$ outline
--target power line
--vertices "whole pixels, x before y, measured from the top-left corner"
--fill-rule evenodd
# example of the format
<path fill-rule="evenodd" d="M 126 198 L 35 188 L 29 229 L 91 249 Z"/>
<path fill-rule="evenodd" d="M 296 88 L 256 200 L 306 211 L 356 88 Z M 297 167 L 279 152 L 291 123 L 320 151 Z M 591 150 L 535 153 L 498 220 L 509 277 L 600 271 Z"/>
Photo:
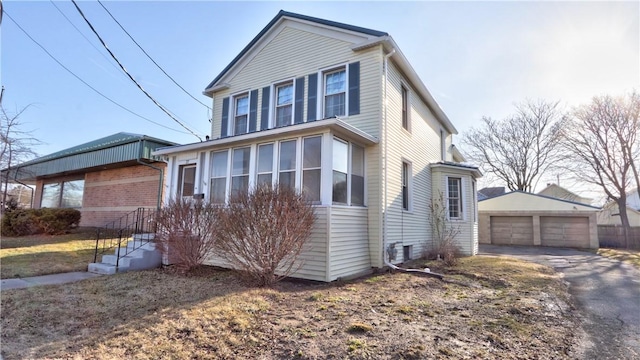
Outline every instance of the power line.
<path fill-rule="evenodd" d="M 98 38 L 102 45 L 134 84 L 157 106 L 171 118 L 182 127 L 201 141 L 202 141 L 202 138 L 191 130 L 173 115 L 147 92 L 133 77 L 126 69 L 118 59 L 108 47 L 104 41 L 84 14 L 77 4 L 75 0 L 71 0 L 77 10 L 83 18 L 92 31 Z"/>
<path fill-rule="evenodd" d="M 25 34 L 28 38 L 38 46 L 50 57 L 59 65 L 73 76 L 95 92 L 110 102 L 135 116 L 154 124 L 159 126 L 176 132 L 186 134 L 190 134 L 164 125 L 156 122 L 136 113 L 133 111 L 116 102 L 89 84 L 77 75 L 64 65 L 56 58 L 42 45 L 38 42 L 29 34 L 3 9 L 3 13 Z"/>
<path fill-rule="evenodd" d="M 97 1 L 100 5 L 127 35 L 138 47 L 168 78 L 177 86 L 184 92 L 193 99 L 211 111 L 211 108 L 196 98 L 192 95 L 172 78 L 157 62 L 153 59 L 129 33 L 103 4 L 100 0 Z"/>
<path fill-rule="evenodd" d="M 91 42 L 82 32 L 61 10 L 55 3 L 53 0 L 50 0 L 50 2 L 57 10 L 73 27 L 99 54 L 105 59 L 106 59 L 109 64 L 115 69 L 116 69 L 119 74 L 120 69 L 114 65 L 110 59 Z"/>

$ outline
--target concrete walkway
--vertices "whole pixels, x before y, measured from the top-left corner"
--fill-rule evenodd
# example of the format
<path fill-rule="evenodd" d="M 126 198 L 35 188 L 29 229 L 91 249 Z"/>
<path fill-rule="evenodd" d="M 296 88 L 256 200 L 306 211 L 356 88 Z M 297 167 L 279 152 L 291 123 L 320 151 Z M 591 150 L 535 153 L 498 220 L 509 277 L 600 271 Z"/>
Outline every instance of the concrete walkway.
<path fill-rule="evenodd" d="M 103 275 L 85 272 L 70 272 L 68 273 L 64 273 L 22 278 L 6 279 L 1 280 L 0 285 L 0 290 L 4 290 L 24 288 L 42 285 L 49 285 L 70 283 Z"/>

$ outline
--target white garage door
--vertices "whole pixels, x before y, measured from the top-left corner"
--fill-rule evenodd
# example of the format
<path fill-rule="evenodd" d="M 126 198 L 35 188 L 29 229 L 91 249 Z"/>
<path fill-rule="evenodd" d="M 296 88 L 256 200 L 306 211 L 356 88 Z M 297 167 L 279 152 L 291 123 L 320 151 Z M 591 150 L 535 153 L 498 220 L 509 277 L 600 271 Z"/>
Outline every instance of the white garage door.
<path fill-rule="evenodd" d="M 541 246 L 589 248 L 590 244 L 589 225 L 589 217 L 540 217 L 541 233 Z"/>
<path fill-rule="evenodd" d="M 530 216 L 504 216 L 496 217 L 492 216 L 490 219 L 491 237 L 491 243 L 499 245 L 533 245 L 533 218 Z"/>

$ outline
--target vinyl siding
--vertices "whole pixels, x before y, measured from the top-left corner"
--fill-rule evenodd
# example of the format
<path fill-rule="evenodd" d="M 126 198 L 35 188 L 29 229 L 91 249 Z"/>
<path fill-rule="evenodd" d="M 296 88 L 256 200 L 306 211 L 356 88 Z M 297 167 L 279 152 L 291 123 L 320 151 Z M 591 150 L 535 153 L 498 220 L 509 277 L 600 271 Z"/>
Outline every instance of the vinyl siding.
<path fill-rule="evenodd" d="M 446 204 L 447 191 L 447 177 L 458 177 L 462 179 L 462 192 L 463 202 L 462 206 L 463 216 L 463 220 L 450 220 L 449 223 L 460 231 L 456 237 L 456 242 L 463 254 L 468 255 L 475 255 L 478 251 L 478 218 L 474 217 L 473 196 L 471 183 L 472 179 L 468 172 L 462 169 L 458 170 L 454 169 L 441 170 L 440 168 L 433 171 L 434 182 L 433 191 L 434 195 L 442 193 Z"/>
<path fill-rule="evenodd" d="M 287 22 L 274 30 L 278 33 L 234 76 L 224 81 L 231 86 L 214 94 L 213 105 L 212 139 L 220 137 L 222 109 L 222 99 L 233 94 L 258 89 L 258 110 L 262 105 L 262 88 L 273 84 L 303 76 L 305 79 L 303 120 L 307 118 L 308 75 L 335 66 L 339 66 L 358 61 L 360 62 L 360 114 L 343 118 L 345 121 L 374 136 L 379 136 L 380 94 L 380 84 L 379 69 L 382 57 L 381 45 L 357 52 L 350 50 L 353 43 L 322 35 L 313 32 L 287 26 Z M 262 115 L 259 110 L 257 119 L 260 124 Z M 322 84 L 322 77 L 318 77 L 318 82 Z M 272 93 L 271 102 L 274 97 Z"/>
<path fill-rule="evenodd" d="M 418 257 L 430 242 L 432 237 L 429 222 L 429 204 L 431 200 L 432 181 L 429 163 L 440 161 L 440 125 L 426 105 L 421 100 L 393 63 L 390 60 L 388 72 L 387 99 L 388 103 L 386 124 L 388 133 L 387 176 L 388 176 L 387 213 L 388 228 L 386 244 L 397 243 L 398 254 L 395 263 L 404 261 L 403 257 L 402 246 L 413 245 L 413 257 Z M 401 172 L 403 160 L 411 164 L 411 178 L 409 187 L 410 211 L 402 210 L 402 199 Z M 405 130 L 402 126 L 402 108 L 401 85 L 408 89 L 410 131 Z"/>
<path fill-rule="evenodd" d="M 333 206 L 330 214 L 331 224 L 330 263 L 330 280 L 334 280 L 344 276 L 348 276 L 366 271 L 371 268 L 371 263 L 368 248 L 369 239 L 368 235 L 367 208 L 355 207 Z"/>
<path fill-rule="evenodd" d="M 301 262 L 300 268 L 292 274 L 292 277 L 320 281 L 327 281 L 326 274 L 327 265 L 326 261 L 327 235 L 327 207 L 315 207 L 316 218 L 312 232 L 299 258 Z M 203 264 L 207 265 L 231 268 L 230 264 L 226 262 L 218 256 L 212 253 Z"/>

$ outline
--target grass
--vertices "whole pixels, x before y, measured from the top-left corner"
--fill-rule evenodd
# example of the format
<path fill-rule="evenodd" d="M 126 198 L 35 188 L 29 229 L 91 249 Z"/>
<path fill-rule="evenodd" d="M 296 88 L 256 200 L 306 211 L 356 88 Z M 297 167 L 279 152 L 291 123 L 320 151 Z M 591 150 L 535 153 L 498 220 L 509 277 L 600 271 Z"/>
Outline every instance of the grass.
<path fill-rule="evenodd" d="M 611 249 L 609 248 L 601 248 L 596 252 L 602 256 L 618 260 L 632 265 L 639 269 L 640 269 L 640 250 Z"/>
<path fill-rule="evenodd" d="M 3 359 L 34 358 L 154 359 L 159 358 L 301 358 L 312 359 L 345 358 L 406 359 L 472 358 L 474 353 L 489 359 L 572 359 L 571 349 L 578 321 L 570 312 L 544 306 L 550 302 L 559 303 L 568 292 L 561 278 L 547 267 L 507 258 L 474 257 L 462 259 L 458 267 L 438 270 L 455 279 L 447 283 L 433 278 L 400 273 L 391 273 L 344 283 L 323 284 L 311 282 L 283 281 L 271 289 L 250 288 L 239 281 L 232 272 L 205 267 L 185 276 L 166 269 L 127 273 L 91 279 L 71 284 L 1 291 L 2 312 L 0 331 Z M 444 298 L 446 291 L 463 296 Z"/>
<path fill-rule="evenodd" d="M 0 278 L 4 279 L 26 277 L 66 272 L 87 270 L 88 263 L 92 262 L 95 248 L 95 231 L 87 229 L 78 229 L 68 234 L 55 236 L 47 235 L 36 235 L 20 237 L 1 237 L 0 242 Z"/>

